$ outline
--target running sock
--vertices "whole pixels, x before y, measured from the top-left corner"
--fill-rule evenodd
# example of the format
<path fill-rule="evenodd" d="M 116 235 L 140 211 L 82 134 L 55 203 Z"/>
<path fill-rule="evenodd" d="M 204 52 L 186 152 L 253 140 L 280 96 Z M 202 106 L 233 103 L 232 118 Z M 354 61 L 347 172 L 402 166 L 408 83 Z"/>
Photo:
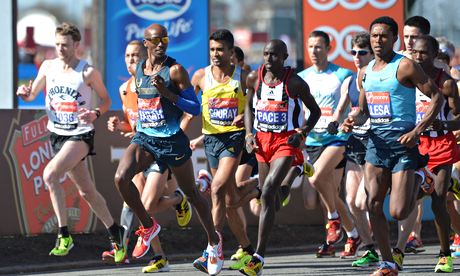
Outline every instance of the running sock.
<path fill-rule="evenodd" d="M 327 217 L 328 215 L 328 219 L 331 220 L 338 219 L 339 217 L 337 210 L 333 211 L 335 212 L 329 213 L 328 211 Z"/>
<path fill-rule="evenodd" d="M 264 258 L 258 254 L 256 253 L 254 253 L 253 256 L 257 258 L 263 263 L 264 263 Z"/>
<path fill-rule="evenodd" d="M 134 212 L 133 211 L 129 206 L 125 205 L 124 204 L 120 217 L 120 224 L 126 227 L 126 231 L 129 233 L 131 233 L 133 225 L 134 216 Z"/>
<path fill-rule="evenodd" d="M 248 253 L 249 255 L 253 255 L 255 252 L 255 251 L 252 245 L 250 244 L 246 247 L 242 248 L 243 250 L 244 251 Z"/>
<path fill-rule="evenodd" d="M 59 227 L 59 234 L 60 234 L 64 237 L 69 237 L 69 235 L 70 235 L 68 230 L 68 226 L 62 226 L 64 227 Z"/>
<path fill-rule="evenodd" d="M 359 235 L 357 230 L 355 226 L 351 232 L 349 232 L 347 231 L 346 233 L 349 238 L 351 238 L 356 239 Z"/>
<path fill-rule="evenodd" d="M 114 224 L 107 229 L 107 230 L 110 236 L 113 237 L 117 237 L 118 231 L 120 230 L 120 226 L 118 224 L 114 223 L 112 223 Z"/>

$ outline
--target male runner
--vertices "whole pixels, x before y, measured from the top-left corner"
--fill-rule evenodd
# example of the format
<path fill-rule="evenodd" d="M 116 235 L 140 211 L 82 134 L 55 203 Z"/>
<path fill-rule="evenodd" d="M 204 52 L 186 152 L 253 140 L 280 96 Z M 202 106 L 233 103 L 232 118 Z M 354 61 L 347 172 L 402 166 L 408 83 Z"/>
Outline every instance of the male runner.
<path fill-rule="evenodd" d="M 416 63 L 393 51 L 393 45 L 396 41 L 398 36 L 398 25 L 392 18 L 385 16 L 375 19 L 370 26 L 371 45 L 375 58 L 369 65 L 361 70 L 358 77 L 358 83 L 360 90 L 360 112 L 349 116 L 344 123 L 345 131 L 354 124 L 361 125 L 368 119 L 364 114 L 369 115 L 371 124 L 367 149 L 364 175 L 368 209 L 375 240 L 379 247 L 383 260 L 379 268 L 371 275 L 397 275 L 398 271 L 394 262 L 389 241 L 388 226 L 383 210 L 384 198 L 391 187 L 391 192 L 389 201 L 390 215 L 398 220 L 405 219 L 414 207 L 416 197 L 415 193 L 418 189 L 415 184 L 414 171 L 418 166 L 419 151 L 416 145 L 420 135 L 433 121 L 441 108 L 442 99 L 438 89 L 430 80 Z M 422 120 L 416 126 L 415 87 L 427 96 L 431 97 L 431 101 Z"/>
<path fill-rule="evenodd" d="M 169 38 L 165 27 L 158 24 L 152 24 L 144 30 L 144 44 L 147 48 L 147 59 L 137 66 L 135 78 L 138 95 L 138 121 L 135 135 L 120 161 L 115 177 L 115 185 L 120 192 L 124 200 L 135 212 L 142 225 L 136 233 L 139 234 L 139 240 L 133 252 L 133 257 L 139 258 L 145 255 L 150 247 L 151 240 L 158 234 L 160 227 L 149 214 L 142 203 L 139 193 L 132 181 L 134 175 L 144 170 L 154 161 L 170 168 L 174 175 L 180 175 L 180 181 L 179 185 L 199 214 L 202 224 L 206 231 L 208 239 L 207 251 L 209 255 L 208 270 L 210 274 L 219 274 L 223 264 L 222 241 L 220 235 L 215 232 L 208 206 L 205 199 L 200 195 L 194 183 L 193 166 L 190 159 L 191 153 L 188 138 L 180 128 L 180 119 L 184 112 L 194 115 L 198 115 L 200 110 L 198 101 L 189 80 L 187 71 L 172 58 L 166 55 Z"/>
<path fill-rule="evenodd" d="M 246 252 L 253 254 L 254 250 L 247 235 L 244 221 L 236 208 L 226 208 L 226 198 L 229 205 L 237 201 L 235 173 L 239 165 L 244 143 L 244 109 L 246 101 L 246 80 L 248 72 L 242 70 L 239 66 L 232 64 L 232 57 L 234 53 L 234 39 L 232 33 L 225 29 L 219 29 L 210 35 L 209 44 L 211 65 L 198 70 L 191 79 L 196 93 L 202 90 L 202 131 L 204 135 L 204 145 L 206 156 L 212 173 L 211 192 L 212 210 L 214 225 L 218 232 L 222 232 L 226 216 L 229 218 L 229 224 L 238 241 Z M 207 257 L 205 251 L 203 256 L 194 261 L 194 265 L 197 269 L 206 272 Z"/>
<path fill-rule="evenodd" d="M 246 275 L 254 276 L 262 273 L 267 242 L 275 219 L 275 203 L 276 195 L 286 173 L 291 167 L 296 154 L 301 154 L 299 147 L 303 139 L 316 123 L 320 116 L 320 110 L 310 92 L 308 85 L 288 67 L 284 67 L 284 62 L 288 56 L 286 44 L 282 41 L 276 39 L 271 41 L 264 47 L 264 63 L 257 72 L 253 71 L 248 77 L 247 84 L 248 92 L 245 112 L 246 146 L 249 153 L 255 151 L 259 170 L 259 181 L 263 183 L 261 199 L 262 205 L 259 221 L 258 243 L 256 251 L 251 260 L 240 272 Z M 309 109 L 310 113 L 306 126 L 302 128 L 304 121 L 303 104 Z M 253 127 L 257 131 L 255 137 L 253 133 Z"/>
<path fill-rule="evenodd" d="M 85 61 L 76 58 L 76 51 L 80 44 L 81 34 L 75 25 L 68 23 L 63 23 L 56 28 L 55 35 L 55 45 L 57 53 L 57 59 L 45 60 L 41 66 L 36 79 L 27 86 L 23 85 L 18 88 L 17 95 L 27 102 L 35 99 L 40 91 L 46 86 L 46 109 L 48 117 L 47 129 L 51 132 L 50 139 L 55 155 L 45 168 L 43 178 L 49 190 L 53 208 L 57 217 L 59 230 L 55 248 L 50 251 L 49 255 L 62 256 L 67 255 L 74 245 L 73 240 L 69 232 L 67 221 L 67 211 L 64 191 L 59 181 L 66 173 L 76 186 L 80 194 L 108 230 L 110 238 L 115 254 L 115 262 L 123 262 L 125 254 L 124 236 L 125 232 L 123 228 L 115 223 L 107 207 L 106 201 L 96 189 L 89 172 L 86 157 L 95 154 L 93 149 L 95 129 L 92 123 L 109 109 L 111 102 L 99 72 Z M 100 104 L 97 108 L 93 109 L 93 89 L 101 100 Z"/>
<path fill-rule="evenodd" d="M 332 135 L 327 132 L 327 127 L 332 120 L 332 116 L 340 100 L 340 90 L 342 82 L 353 73 L 349 70 L 328 62 L 328 53 L 330 49 L 330 38 L 325 32 L 316 30 L 309 35 L 307 46 L 309 57 L 313 65 L 297 74 L 309 85 L 311 92 L 321 109 L 321 118 L 310 133 L 306 140 L 307 150 L 310 161 L 314 166 L 315 174 L 309 178 L 309 182 L 318 192 L 327 212 L 327 220 L 326 229 L 327 233 L 326 242 L 321 245 L 317 253 L 317 257 L 333 255 L 335 251 L 334 244 L 340 242 L 343 237 L 342 222 L 347 232 L 348 236 L 357 239 L 359 235 L 342 199 L 339 197 L 340 185 L 346 160 L 342 158 L 345 150 L 345 145 L 349 135 L 342 132 Z M 304 185 L 309 185 L 306 181 Z"/>
<path fill-rule="evenodd" d="M 366 197 L 363 178 L 366 148 L 368 137 L 369 122 L 361 126 L 353 129 L 352 135 L 349 138 L 346 145 L 345 156 L 347 160 L 345 171 L 346 201 L 349 209 L 354 218 L 360 238 L 348 237 L 344 250 L 341 254 L 342 259 L 343 258 L 356 256 L 359 247 L 362 242 L 365 246 L 366 251 L 363 257 L 353 263 L 352 266 L 365 267 L 373 263 L 378 262 L 378 254 L 375 250 L 370 230 L 365 207 Z M 339 122 L 351 104 L 351 112 L 356 111 L 359 107 L 359 90 L 357 84 L 357 72 L 343 82 L 341 90 L 341 97 L 337 108 L 332 117 L 332 121 L 328 126 L 328 133 L 333 134 L 338 133 Z M 373 59 L 373 53 L 370 44 L 370 37 L 368 32 L 360 32 L 353 36 L 351 42 L 351 53 L 353 57 L 354 64 L 358 72 Z"/>

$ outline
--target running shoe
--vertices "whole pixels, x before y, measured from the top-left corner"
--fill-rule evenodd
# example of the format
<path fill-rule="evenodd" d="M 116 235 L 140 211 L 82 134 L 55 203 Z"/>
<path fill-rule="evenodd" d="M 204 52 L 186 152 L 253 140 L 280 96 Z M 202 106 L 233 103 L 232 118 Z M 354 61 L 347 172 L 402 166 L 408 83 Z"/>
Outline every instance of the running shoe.
<path fill-rule="evenodd" d="M 327 257 L 331 257 L 335 256 L 335 249 L 334 245 L 328 245 L 327 243 L 323 243 L 318 249 L 317 254 L 316 252 L 316 257 L 318 258 Z"/>
<path fill-rule="evenodd" d="M 381 262 L 378 269 L 371 274 L 369 275 L 372 276 L 397 276 L 398 274 L 398 270 L 393 268 L 391 265 L 386 262 Z"/>
<path fill-rule="evenodd" d="M 235 253 L 231 256 L 230 260 L 239 260 L 243 257 L 249 254 L 247 253 L 249 252 L 244 251 L 242 247 L 239 247 Z"/>
<path fill-rule="evenodd" d="M 456 258 L 460 258 L 460 248 L 458 248 L 453 252 L 452 253 L 452 257 Z"/>
<path fill-rule="evenodd" d="M 107 263 L 113 264 L 115 263 L 114 256 L 115 252 L 113 248 L 112 250 L 108 251 L 104 251 L 102 254 L 102 261 L 106 262 Z M 125 257 L 123 261 L 118 264 L 129 264 L 130 262 L 127 254 L 125 254 Z"/>
<path fill-rule="evenodd" d="M 326 243 L 330 245 L 335 244 L 339 242 L 343 239 L 343 232 L 341 228 L 341 222 L 340 217 L 336 219 L 329 219 L 327 225 L 326 223 L 327 237 Z"/>
<path fill-rule="evenodd" d="M 308 161 L 305 160 L 303 164 L 303 174 L 308 177 L 312 177 L 314 175 L 315 169 L 314 171 L 314 166 Z"/>
<path fill-rule="evenodd" d="M 238 271 L 241 273 L 248 276 L 255 276 L 262 275 L 263 267 L 263 262 L 256 257 L 254 256 L 252 256 L 250 261 L 248 262 L 246 266 L 245 266 L 241 269 Z"/>
<path fill-rule="evenodd" d="M 207 264 L 208 262 L 208 254 L 207 250 L 204 250 L 201 257 L 197 258 L 193 263 L 193 266 L 197 269 L 207 274 L 208 274 Z"/>
<path fill-rule="evenodd" d="M 435 273 L 449 273 L 453 272 L 453 266 L 452 257 L 450 256 L 441 256 L 440 255 L 439 260 L 434 270 Z"/>
<path fill-rule="evenodd" d="M 206 170 L 202 169 L 198 172 L 198 176 L 196 180 L 196 184 L 199 190 L 204 193 L 210 193 L 210 191 L 212 180 L 212 175 Z"/>
<path fill-rule="evenodd" d="M 412 233 L 409 237 L 408 241 L 406 244 L 405 249 L 405 253 L 412 253 L 416 254 L 425 251 L 421 248 L 423 248 L 423 244 L 421 240 L 414 235 Z"/>
<path fill-rule="evenodd" d="M 187 199 L 186 195 L 183 192 L 180 188 L 177 188 L 175 192 L 182 197 L 182 199 L 180 203 L 176 205 L 176 216 L 179 227 L 183 227 L 187 226 L 191 219 L 192 215 L 192 210 L 191 205 Z"/>
<path fill-rule="evenodd" d="M 142 226 L 138 227 L 140 228 L 134 233 L 139 236 L 138 240 L 134 249 L 132 255 L 135 258 L 140 258 L 144 256 L 148 251 L 150 248 L 150 241 L 157 236 L 161 229 L 161 227 L 152 216 L 152 220 L 153 224 L 150 228 L 145 228 Z"/>
<path fill-rule="evenodd" d="M 247 254 L 245 255 L 231 265 L 229 266 L 229 270 L 239 270 L 243 268 L 251 261 L 252 257 L 251 255 Z"/>
<path fill-rule="evenodd" d="M 423 182 L 420 187 L 425 195 L 431 195 L 434 190 L 435 178 L 433 174 L 425 167 L 421 167 L 417 172 L 419 174 L 423 174 L 424 181 Z"/>
<path fill-rule="evenodd" d="M 348 238 L 344 247 L 344 251 L 340 253 L 340 258 L 356 257 L 358 252 L 358 250 L 362 242 L 359 236 L 356 238 Z"/>
<path fill-rule="evenodd" d="M 286 207 L 289 203 L 290 201 L 291 195 L 290 193 L 286 196 L 288 197 L 285 197 L 281 204 L 282 204 L 282 207 Z"/>
<path fill-rule="evenodd" d="M 58 256 L 66 256 L 73 247 L 74 245 L 71 235 L 67 237 L 63 237 L 62 234 L 59 234 L 56 240 L 56 242 L 55 246 L 49 253 L 50 257 L 51 255 Z"/>
<path fill-rule="evenodd" d="M 352 263 L 352 267 L 368 267 L 379 263 L 379 257 L 377 252 L 373 249 L 371 250 L 367 250 L 362 257 Z"/>
<path fill-rule="evenodd" d="M 119 228 L 118 232 L 115 237 L 114 235 L 109 237 L 113 252 L 114 258 L 114 262 L 118 264 L 119 263 L 123 263 L 127 257 L 127 236 L 128 234 L 125 228 L 125 226 L 119 226 Z"/>
<path fill-rule="evenodd" d="M 152 258 L 148 265 L 142 268 L 142 272 L 145 273 L 168 272 L 170 271 L 169 263 L 168 260 L 160 255 L 157 255 Z"/>
<path fill-rule="evenodd" d="M 392 256 L 394 261 L 396 264 L 398 270 L 401 271 L 403 270 L 404 252 L 403 254 L 398 248 L 393 248 Z"/>
<path fill-rule="evenodd" d="M 449 191 L 451 191 L 456 199 L 459 200 L 460 200 L 460 181 L 456 176 L 455 178 L 453 174 L 450 181 L 451 184 L 449 188 Z"/>
<path fill-rule="evenodd" d="M 216 232 L 219 238 L 219 243 L 212 246 L 208 244 L 207 251 L 208 252 L 207 267 L 208 273 L 211 275 L 217 275 L 222 269 L 224 261 L 223 248 L 223 240 L 221 235 L 217 230 Z"/>
<path fill-rule="evenodd" d="M 457 233 L 456 235 L 455 233 L 453 241 L 450 247 L 451 251 L 456 251 L 457 248 L 460 248 L 460 237 Z"/>

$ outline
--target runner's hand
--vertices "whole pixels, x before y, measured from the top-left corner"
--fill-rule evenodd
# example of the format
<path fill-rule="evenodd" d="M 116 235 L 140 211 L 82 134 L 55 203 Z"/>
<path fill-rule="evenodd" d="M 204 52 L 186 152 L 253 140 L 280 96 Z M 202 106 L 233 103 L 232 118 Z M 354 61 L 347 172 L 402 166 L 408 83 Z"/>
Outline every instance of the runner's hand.
<path fill-rule="evenodd" d="M 419 135 L 418 135 L 413 131 L 407 132 L 409 133 L 404 134 L 398 138 L 398 140 L 400 143 L 408 148 L 412 148 L 416 146 L 419 140 Z"/>
<path fill-rule="evenodd" d="M 19 86 L 17 90 L 16 94 L 22 98 L 26 98 L 30 95 L 32 87 L 32 80 L 29 80 L 29 82 L 28 86 L 24 85 Z"/>
<path fill-rule="evenodd" d="M 248 135 L 247 135 L 245 139 L 246 145 L 246 151 L 250 154 L 254 152 L 257 152 L 259 148 L 256 143 L 255 138 L 252 134 Z"/>
<path fill-rule="evenodd" d="M 240 114 L 238 115 L 234 118 L 234 119 L 232 123 L 232 126 L 235 126 L 239 128 L 244 126 L 244 114 Z"/>
<path fill-rule="evenodd" d="M 353 129 L 354 124 L 354 120 L 352 116 L 348 116 L 344 121 L 341 127 L 341 131 L 345 133 L 348 133 L 352 131 Z"/>
<path fill-rule="evenodd" d="M 160 76 L 159 75 L 155 75 L 151 80 L 151 85 L 155 86 L 158 89 L 159 93 L 163 95 L 163 93 L 162 93 L 165 89 L 165 83 L 164 79 Z"/>
<path fill-rule="evenodd" d="M 81 123 L 85 124 L 89 124 L 93 122 L 93 121 L 97 119 L 97 115 L 91 110 L 84 108 L 80 108 L 78 112 L 79 112 L 78 117 Z"/>
<path fill-rule="evenodd" d="M 304 136 L 300 133 L 296 132 L 289 136 L 287 143 L 287 144 L 292 146 L 296 148 L 300 147 L 301 144 L 304 139 Z"/>
<path fill-rule="evenodd" d="M 333 121 L 329 123 L 327 127 L 327 132 L 332 135 L 336 135 L 338 132 L 338 127 L 339 125 L 337 121 Z"/>
<path fill-rule="evenodd" d="M 116 116 L 111 116 L 107 122 L 107 127 L 109 131 L 113 132 L 117 130 L 120 122 L 119 118 Z"/>

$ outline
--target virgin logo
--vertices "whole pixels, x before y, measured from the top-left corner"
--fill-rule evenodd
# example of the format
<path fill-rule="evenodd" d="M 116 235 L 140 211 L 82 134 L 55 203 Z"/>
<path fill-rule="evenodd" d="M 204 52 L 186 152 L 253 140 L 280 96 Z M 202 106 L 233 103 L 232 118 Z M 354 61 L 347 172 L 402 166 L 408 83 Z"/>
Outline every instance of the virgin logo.
<path fill-rule="evenodd" d="M 390 96 L 385 93 L 371 92 L 367 92 L 366 95 L 367 102 L 370 104 L 388 103 L 390 101 L 389 97 Z"/>
<path fill-rule="evenodd" d="M 377 9 L 387 9 L 391 7 L 395 4 L 397 0 L 307 0 L 310 5 L 317 10 L 322 11 L 328 11 L 334 8 L 338 5 L 340 5 L 344 8 L 350 10 L 357 10 L 362 8 L 368 3 L 373 7 Z"/>
<path fill-rule="evenodd" d="M 326 32 L 329 35 L 331 42 L 335 42 L 335 48 L 332 48 L 328 55 L 329 60 L 332 61 L 340 57 L 348 61 L 353 61 L 353 57 L 350 53 L 351 47 L 351 40 L 354 34 L 360 32 L 367 31 L 366 28 L 360 25 L 349 25 L 342 29 L 340 32 L 333 27 L 324 25 L 314 29 L 319 30 Z M 399 37 L 397 41 L 394 45 L 394 50 L 397 51 L 400 47 L 400 40 Z M 305 45 L 309 44 L 307 40 Z"/>

